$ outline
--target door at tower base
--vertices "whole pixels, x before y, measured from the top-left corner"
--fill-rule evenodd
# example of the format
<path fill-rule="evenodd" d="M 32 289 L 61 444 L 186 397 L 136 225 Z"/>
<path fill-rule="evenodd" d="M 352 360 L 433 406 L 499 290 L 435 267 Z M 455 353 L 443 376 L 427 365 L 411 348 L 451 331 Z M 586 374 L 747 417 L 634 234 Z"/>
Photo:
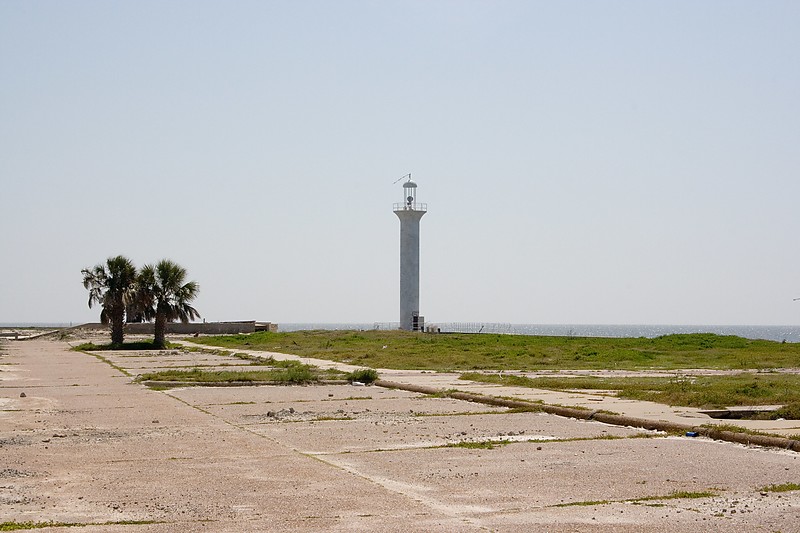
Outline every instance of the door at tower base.
<path fill-rule="evenodd" d="M 417 312 L 412 315 L 412 319 L 411 330 L 414 331 L 424 331 L 424 316 L 420 316 Z"/>

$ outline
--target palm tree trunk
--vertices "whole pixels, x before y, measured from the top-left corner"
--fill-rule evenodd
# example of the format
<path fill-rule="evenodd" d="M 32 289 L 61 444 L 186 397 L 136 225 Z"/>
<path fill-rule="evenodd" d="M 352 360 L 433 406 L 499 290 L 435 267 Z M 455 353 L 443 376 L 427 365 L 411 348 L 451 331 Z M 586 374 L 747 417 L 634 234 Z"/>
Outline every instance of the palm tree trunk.
<path fill-rule="evenodd" d="M 165 345 L 166 313 L 158 311 L 155 318 L 154 331 L 154 347 L 158 349 L 163 349 Z"/>
<path fill-rule="evenodd" d="M 110 316 L 111 328 L 111 343 L 115 346 L 122 346 L 124 339 L 124 308 L 111 310 Z"/>

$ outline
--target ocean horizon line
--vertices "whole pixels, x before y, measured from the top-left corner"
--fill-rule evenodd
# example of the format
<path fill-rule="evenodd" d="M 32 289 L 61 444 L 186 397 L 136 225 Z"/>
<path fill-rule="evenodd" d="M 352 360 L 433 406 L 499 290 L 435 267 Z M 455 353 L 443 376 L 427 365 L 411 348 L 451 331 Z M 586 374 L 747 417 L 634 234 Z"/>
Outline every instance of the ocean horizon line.
<path fill-rule="evenodd" d="M 721 335 L 733 335 L 750 339 L 759 339 L 783 342 L 800 342 L 800 325 L 713 324 L 547 324 L 482 322 L 454 322 L 430 321 L 425 325 L 443 333 L 473 333 L 552 336 L 583 337 L 608 337 L 612 338 L 629 337 L 638 337 L 651 338 L 672 334 L 709 333 Z M 388 330 L 399 329 L 399 322 L 274 322 L 282 333 L 303 330 Z M 1 328 L 22 328 L 26 327 L 47 328 L 62 328 L 78 326 L 86 322 L 10 322 L 0 324 Z"/>
<path fill-rule="evenodd" d="M 425 326 L 434 328 L 443 333 L 475 333 L 583 337 L 607 337 L 611 338 L 630 337 L 639 337 L 652 338 L 672 334 L 709 333 L 721 335 L 734 335 L 750 339 L 759 339 L 783 342 L 800 342 L 800 325 L 758 325 L 660 324 L 523 324 L 480 322 L 438 322 L 428 321 Z M 329 330 L 358 329 L 363 330 L 387 330 L 399 328 L 399 322 L 375 322 L 373 323 L 278 323 L 280 331 L 293 331 L 314 329 Z"/>

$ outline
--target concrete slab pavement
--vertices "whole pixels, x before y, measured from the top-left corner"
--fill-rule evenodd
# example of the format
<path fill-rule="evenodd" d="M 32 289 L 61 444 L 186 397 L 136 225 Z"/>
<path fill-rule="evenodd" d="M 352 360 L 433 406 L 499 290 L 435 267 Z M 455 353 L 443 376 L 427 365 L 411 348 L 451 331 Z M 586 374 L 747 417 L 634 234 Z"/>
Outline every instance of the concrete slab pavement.
<path fill-rule="evenodd" d="M 0 363 L 14 368 L 15 378 L 0 380 L 0 521 L 72 522 L 85 525 L 80 531 L 693 531 L 800 531 L 800 492 L 762 492 L 767 485 L 800 482 L 800 454 L 699 439 L 669 438 L 650 432 L 537 413 L 516 413 L 500 408 L 375 387 L 327 386 L 287 387 L 193 388 L 153 391 L 133 382 L 122 370 L 135 374 L 147 366 L 121 352 L 103 352 L 102 358 L 70 350 L 62 341 L 5 342 L 0 348 Z M 153 366 L 165 364 L 173 355 L 152 357 Z M 448 388 L 441 374 L 428 376 Z"/>
<path fill-rule="evenodd" d="M 697 408 L 665 405 L 657 403 L 619 398 L 611 391 L 556 391 L 459 380 L 461 373 L 441 373 L 429 371 L 411 370 L 379 369 L 381 377 L 389 381 L 444 390 L 456 390 L 489 396 L 512 398 L 548 404 L 608 411 L 631 417 L 693 425 L 711 424 L 724 425 L 734 424 L 748 429 L 785 436 L 800 435 L 800 420 L 732 420 L 712 418 Z M 541 372 L 514 372 L 532 377 L 563 374 L 568 376 L 591 375 L 615 377 L 634 376 L 673 376 L 676 372 L 648 371 L 566 371 L 562 372 L 545 371 Z M 276 359 L 292 359 L 324 368 L 333 368 L 348 372 L 362 367 L 319 359 L 302 357 L 274 352 L 264 352 L 253 350 L 236 350 L 253 356 L 272 357 Z M 682 375 L 711 375 L 715 374 L 730 375 L 731 371 L 713 371 L 706 369 L 680 371 Z M 182 343 L 200 348 L 208 346 L 187 342 Z"/>

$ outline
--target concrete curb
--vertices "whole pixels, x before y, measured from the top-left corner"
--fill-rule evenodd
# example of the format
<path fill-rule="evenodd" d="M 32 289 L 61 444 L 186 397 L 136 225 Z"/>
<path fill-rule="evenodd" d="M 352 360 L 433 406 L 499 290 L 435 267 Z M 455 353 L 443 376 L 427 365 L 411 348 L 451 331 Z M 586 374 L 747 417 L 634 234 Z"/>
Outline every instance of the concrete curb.
<path fill-rule="evenodd" d="M 381 387 L 425 394 L 441 395 L 456 399 L 489 405 L 536 410 L 559 416 L 587 420 L 591 420 L 614 425 L 636 427 L 651 430 L 679 433 L 692 432 L 712 439 L 743 444 L 785 449 L 800 452 L 800 440 L 774 436 L 752 434 L 657 420 L 651 420 L 582 409 L 542 404 L 521 400 L 514 400 L 472 393 L 440 389 L 417 385 L 406 384 L 383 380 L 376 380 L 373 384 Z"/>

